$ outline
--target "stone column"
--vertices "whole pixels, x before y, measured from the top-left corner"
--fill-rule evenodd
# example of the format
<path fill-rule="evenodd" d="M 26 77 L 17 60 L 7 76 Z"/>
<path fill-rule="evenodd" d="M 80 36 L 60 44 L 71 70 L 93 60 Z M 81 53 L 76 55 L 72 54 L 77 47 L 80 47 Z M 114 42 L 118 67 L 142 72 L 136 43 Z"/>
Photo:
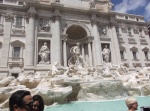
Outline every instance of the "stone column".
<path fill-rule="evenodd" d="M 34 65 L 40 64 L 38 62 L 38 38 L 36 37 L 35 39 L 35 43 L 34 56 L 35 57 L 34 60 Z M 38 30 L 39 22 L 36 18 L 35 21 L 35 37 L 36 35 L 37 37 Z"/>
<path fill-rule="evenodd" d="M 81 46 L 82 56 L 85 60 L 84 55 L 85 57 L 84 45 L 83 43 Z"/>
<path fill-rule="evenodd" d="M 67 57 L 66 44 L 67 39 L 64 39 L 63 42 L 63 56 L 64 66 L 67 67 Z"/>
<path fill-rule="evenodd" d="M 142 36 L 145 37 L 145 33 L 143 29 L 142 30 Z"/>
<path fill-rule="evenodd" d="M 122 30 L 120 26 L 118 27 L 119 29 L 119 34 L 122 35 Z"/>
<path fill-rule="evenodd" d="M 92 55 L 93 61 L 93 65 L 96 66 L 96 59 L 94 55 L 95 54 L 94 41 L 92 41 Z"/>
<path fill-rule="evenodd" d="M 59 62 L 61 65 L 61 46 L 60 31 L 60 20 L 61 16 L 60 15 L 60 11 L 56 9 L 53 16 L 52 17 L 52 25 L 51 23 L 52 27 L 51 25 L 52 29 L 52 37 L 51 48 L 52 46 L 51 51 L 51 57 L 52 55 L 51 60 L 52 65 L 54 62 Z"/>
<path fill-rule="evenodd" d="M 92 66 L 92 55 L 91 46 L 91 42 L 89 40 L 88 45 L 88 50 L 89 58 L 90 66 Z"/>
<path fill-rule="evenodd" d="M 10 40 L 11 30 L 12 22 L 14 18 L 15 17 L 11 14 L 7 14 L 7 12 L 4 16 L 4 25 L 5 23 L 4 28 L 4 33 L 3 46 L 1 56 L 1 68 L 3 71 L 1 74 L 1 76 L 7 76 L 8 72 L 7 66 L 8 67 L 7 65 L 9 60 L 9 56 L 10 44 Z"/>
<path fill-rule="evenodd" d="M 91 23 L 92 25 L 92 30 L 94 38 L 94 47 L 93 48 L 95 49 L 94 58 L 96 58 L 96 62 L 95 60 L 96 63 L 94 64 L 98 65 L 102 65 L 102 60 L 101 47 L 100 39 L 97 25 L 97 19 L 96 15 L 92 15 Z"/>
<path fill-rule="evenodd" d="M 14 16 L 10 14 L 5 14 L 4 17 L 5 17 L 4 21 L 5 19 L 4 32 L 3 46 L 2 50 L 3 48 L 2 52 L 1 61 L 1 66 L 7 67 L 8 59 L 9 59 L 9 55 L 10 41 L 11 28 L 13 19 L 14 19 Z"/>
<path fill-rule="evenodd" d="M 110 46 L 112 58 L 111 61 L 114 65 L 117 65 L 121 63 L 121 60 L 120 53 L 118 40 L 115 28 L 115 23 L 114 25 L 115 22 L 114 20 L 114 22 L 110 24 L 110 30 L 111 44 L 111 48 Z"/>
<path fill-rule="evenodd" d="M 35 16 L 36 12 L 35 7 L 30 7 L 28 14 L 29 20 L 28 29 L 26 30 L 28 30 L 26 38 L 26 63 L 25 61 L 26 66 L 31 68 L 32 67 L 29 67 L 34 65 L 34 56 L 35 50 L 34 52 L 35 48 Z"/>
<path fill-rule="evenodd" d="M 134 36 L 133 26 L 132 28 L 131 26 L 131 35 Z"/>

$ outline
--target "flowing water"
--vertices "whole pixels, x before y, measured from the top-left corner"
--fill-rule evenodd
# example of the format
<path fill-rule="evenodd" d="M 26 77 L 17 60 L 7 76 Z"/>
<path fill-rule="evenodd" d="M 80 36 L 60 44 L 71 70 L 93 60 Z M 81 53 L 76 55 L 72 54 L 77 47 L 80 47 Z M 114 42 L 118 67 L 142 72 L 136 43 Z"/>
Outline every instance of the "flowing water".
<path fill-rule="evenodd" d="M 89 102 L 72 102 L 67 104 L 59 105 L 54 105 L 46 107 L 44 111 L 127 111 L 127 108 L 125 104 L 125 100 L 123 98 L 122 100 L 106 101 Z M 137 97 L 138 105 L 139 103 L 138 110 L 136 111 L 141 111 L 140 107 L 145 106 L 150 106 L 150 96 L 146 96 L 148 97 Z"/>

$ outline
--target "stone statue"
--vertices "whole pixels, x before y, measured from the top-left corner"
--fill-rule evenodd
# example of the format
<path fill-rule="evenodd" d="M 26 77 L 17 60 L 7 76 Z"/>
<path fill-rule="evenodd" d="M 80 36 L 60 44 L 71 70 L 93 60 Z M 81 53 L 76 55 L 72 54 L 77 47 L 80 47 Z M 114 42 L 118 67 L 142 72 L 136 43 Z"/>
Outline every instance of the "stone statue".
<path fill-rule="evenodd" d="M 107 34 L 107 30 L 105 26 L 99 26 L 99 31 L 100 35 L 105 35 L 106 37 Z"/>
<path fill-rule="evenodd" d="M 126 65 L 122 63 L 119 65 L 118 66 L 116 69 L 119 73 L 121 75 L 126 75 L 128 72 L 128 70 L 126 66 L 124 66 Z"/>
<path fill-rule="evenodd" d="M 47 42 L 44 42 L 44 44 L 41 48 L 39 52 L 39 54 L 41 58 L 40 64 L 41 63 L 49 63 L 49 55 L 50 51 L 48 47 L 47 46 Z"/>
<path fill-rule="evenodd" d="M 95 8 L 95 0 L 89 0 L 90 8 Z"/>
<path fill-rule="evenodd" d="M 85 67 L 85 62 L 83 58 L 80 53 L 79 44 L 78 42 L 77 45 L 72 47 L 70 50 L 70 51 L 73 55 L 68 61 L 68 65 L 71 66 L 80 66 Z"/>
<path fill-rule="evenodd" d="M 109 50 L 107 45 L 105 45 L 105 48 L 104 48 L 102 53 L 104 61 L 107 62 L 109 62 L 110 52 L 110 50 Z"/>
<path fill-rule="evenodd" d="M 115 5 L 110 2 L 108 4 L 108 9 L 109 11 L 112 10 L 113 6 Z"/>
<path fill-rule="evenodd" d="M 105 27 L 103 27 L 102 30 L 102 34 L 105 35 L 107 34 L 107 31 Z"/>

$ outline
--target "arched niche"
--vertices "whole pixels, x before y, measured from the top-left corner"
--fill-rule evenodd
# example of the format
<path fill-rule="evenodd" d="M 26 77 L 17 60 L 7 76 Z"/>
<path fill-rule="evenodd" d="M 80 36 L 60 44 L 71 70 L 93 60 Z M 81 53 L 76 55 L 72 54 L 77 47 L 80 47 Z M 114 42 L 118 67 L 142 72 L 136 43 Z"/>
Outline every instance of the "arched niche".
<path fill-rule="evenodd" d="M 82 30 L 83 29 L 84 29 L 87 35 L 87 36 L 91 36 L 91 33 L 89 29 L 84 23 L 80 22 L 67 22 L 67 23 L 63 29 L 63 34 L 67 34 L 67 30 L 71 27 L 71 28 L 76 27 L 75 29 L 79 29 L 78 28 Z"/>

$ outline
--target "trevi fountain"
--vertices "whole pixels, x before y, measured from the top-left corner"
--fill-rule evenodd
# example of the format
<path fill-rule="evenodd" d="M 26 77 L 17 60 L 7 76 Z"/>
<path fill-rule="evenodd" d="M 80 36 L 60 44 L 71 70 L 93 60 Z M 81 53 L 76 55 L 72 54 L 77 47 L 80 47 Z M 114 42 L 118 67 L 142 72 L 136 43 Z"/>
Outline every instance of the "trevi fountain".
<path fill-rule="evenodd" d="M 103 58 L 105 62 L 103 66 L 89 67 L 87 63 L 85 62 L 83 57 L 81 56 L 80 51 L 77 43 L 77 46 L 73 46 L 70 50 L 73 56 L 68 60 L 68 67 L 64 67 L 59 65 L 59 63 L 51 64 L 49 67 L 49 71 L 43 77 L 40 72 L 32 73 L 24 73 L 20 75 L 20 76 L 16 78 L 12 76 L 7 77 L 3 78 L 0 78 L 0 109 L 4 109 L 8 108 L 8 101 L 11 94 L 17 90 L 23 89 L 31 91 L 32 95 L 37 94 L 41 95 L 43 98 L 46 106 L 54 104 L 64 104 L 69 103 L 73 101 L 96 101 L 115 100 L 124 98 L 128 96 L 136 96 L 134 97 L 143 96 L 150 96 L 150 67 L 145 67 L 139 71 L 135 72 L 129 72 L 127 67 L 123 64 L 117 65 L 110 64 L 112 63 L 108 61 L 110 51 L 106 46 L 102 53 L 103 54 Z M 39 54 L 41 57 L 41 65 L 47 64 L 48 61 L 45 55 L 49 53 L 49 51 L 46 47 L 46 42 L 44 46 L 40 51 Z"/>

